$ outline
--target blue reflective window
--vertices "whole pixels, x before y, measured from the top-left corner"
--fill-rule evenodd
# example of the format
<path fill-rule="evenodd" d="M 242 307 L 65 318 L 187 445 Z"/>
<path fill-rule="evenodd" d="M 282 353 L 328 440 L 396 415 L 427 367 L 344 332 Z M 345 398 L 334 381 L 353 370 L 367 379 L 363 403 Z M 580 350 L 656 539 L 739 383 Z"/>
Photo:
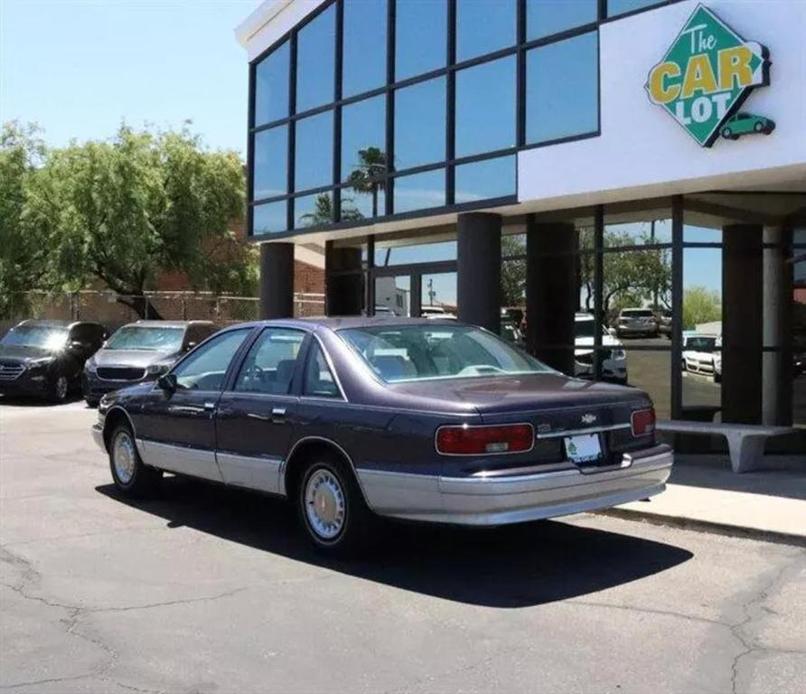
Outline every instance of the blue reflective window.
<path fill-rule="evenodd" d="M 457 0 L 456 16 L 457 26 L 457 62 L 512 46 L 516 43 L 516 22 L 517 0 Z"/>
<path fill-rule="evenodd" d="M 445 193 L 446 182 L 444 168 L 433 171 L 395 178 L 394 183 L 394 213 L 400 213 L 444 206 L 446 198 Z"/>
<path fill-rule="evenodd" d="M 456 77 L 456 110 L 455 149 L 456 157 L 461 157 L 516 146 L 516 56 L 507 56 L 493 61 L 459 71 Z"/>
<path fill-rule="evenodd" d="M 287 201 L 275 202 L 257 205 L 253 209 L 253 234 L 258 235 L 282 232 L 287 230 Z"/>
<path fill-rule="evenodd" d="M 385 96 L 382 95 L 344 106 L 342 110 L 341 180 L 347 182 L 355 171 L 362 172 L 370 165 L 374 176 L 385 173 L 385 101 Z"/>
<path fill-rule="evenodd" d="M 596 21 L 598 16 L 598 0 L 527 0 L 527 40 L 533 40 Z"/>
<path fill-rule="evenodd" d="M 254 126 L 285 118 L 289 115 L 289 59 L 290 53 L 288 40 L 255 66 L 255 97 Z"/>
<path fill-rule="evenodd" d="M 445 141 L 446 133 L 446 81 L 444 76 L 398 90 L 395 94 L 395 128 L 394 167 L 399 170 L 439 161 L 444 161 L 446 157 Z"/>
<path fill-rule="evenodd" d="M 506 156 L 457 166 L 455 170 L 455 203 L 460 204 L 512 195 L 516 194 L 516 156 Z"/>
<path fill-rule="evenodd" d="M 342 219 L 356 219 L 384 215 L 384 198 L 385 176 L 387 172 L 387 159 L 385 151 L 385 96 L 378 96 L 343 107 L 342 112 L 342 120 L 341 181 L 353 184 L 342 191 Z"/>
<path fill-rule="evenodd" d="M 332 223 L 334 218 L 333 198 L 331 192 L 323 192 L 314 195 L 299 197 L 294 199 L 294 224 L 295 228 L 303 228 L 324 225 Z"/>
<path fill-rule="evenodd" d="M 387 8 L 386 0 L 345 0 L 343 15 L 343 73 L 342 94 L 345 98 L 383 86 L 386 82 Z"/>
<path fill-rule="evenodd" d="M 335 5 L 331 5 L 302 28 L 297 35 L 296 88 L 296 112 L 301 112 L 334 101 Z"/>
<path fill-rule="evenodd" d="M 254 144 L 253 199 L 260 199 L 287 194 L 288 182 L 288 126 L 280 126 L 259 132 L 254 135 Z"/>
<path fill-rule="evenodd" d="M 333 111 L 327 111 L 320 114 L 299 120 L 296 124 L 295 147 L 295 192 L 329 185 L 333 182 L 332 177 L 333 155 Z"/>
<path fill-rule="evenodd" d="M 659 4 L 666 0 L 608 0 L 607 7 L 607 16 L 611 17 Z"/>
<path fill-rule="evenodd" d="M 443 0 L 426 0 L 397 2 L 395 22 L 396 32 L 395 61 L 396 80 L 401 80 L 431 71 L 445 66 L 447 53 L 447 2 Z"/>
<path fill-rule="evenodd" d="M 527 52 L 526 117 L 526 139 L 529 144 L 594 132 L 598 129 L 598 33 L 592 32 L 583 35 L 537 48 Z"/>
<path fill-rule="evenodd" d="M 386 183 L 382 180 L 375 180 L 360 188 L 343 188 L 341 192 L 341 221 L 356 221 L 385 215 L 385 193 Z"/>

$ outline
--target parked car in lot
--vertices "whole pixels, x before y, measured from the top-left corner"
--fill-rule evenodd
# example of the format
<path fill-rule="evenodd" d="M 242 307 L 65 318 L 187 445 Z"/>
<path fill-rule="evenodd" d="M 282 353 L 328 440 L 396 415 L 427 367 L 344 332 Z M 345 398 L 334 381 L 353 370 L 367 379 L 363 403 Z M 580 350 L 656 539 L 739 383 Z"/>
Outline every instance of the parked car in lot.
<path fill-rule="evenodd" d="M 717 336 L 688 331 L 683 332 L 682 370 L 707 375 L 716 378 L 716 357 L 721 347 L 721 339 Z M 721 379 L 721 354 L 719 360 L 719 376 Z"/>
<path fill-rule="evenodd" d="M 672 312 L 666 308 L 657 312 L 656 319 L 659 334 L 664 335 L 670 339 L 672 336 Z"/>
<path fill-rule="evenodd" d="M 81 373 L 86 360 L 100 348 L 107 334 L 105 328 L 98 323 L 85 321 L 25 320 L 7 332 L 0 342 L 0 394 L 32 396 L 59 402 L 64 401 L 72 391 L 80 386 Z"/>
<path fill-rule="evenodd" d="M 103 396 L 92 434 L 108 455 L 113 482 L 122 495 L 146 495 L 154 490 L 164 470 L 286 497 L 294 503 L 307 536 L 317 548 L 338 554 L 361 547 L 377 516 L 476 526 L 493 526 L 569 514 L 646 498 L 663 491 L 672 463 L 672 449 L 655 441 L 653 403 L 642 390 L 569 378 L 549 368 L 487 331 L 451 320 L 352 317 L 258 322 L 225 328 L 185 356 L 155 383 L 140 384 Z"/>
<path fill-rule="evenodd" d="M 619 312 L 615 327 L 616 331 L 617 337 L 657 337 L 659 332 L 658 323 L 652 310 L 639 308 L 624 308 Z"/>
<path fill-rule="evenodd" d="M 124 326 L 115 332 L 97 353 L 85 364 L 82 382 L 84 396 L 88 405 L 95 407 L 104 394 L 138 382 L 153 381 L 172 366 L 180 356 L 204 340 L 217 329 L 211 321 L 174 321 L 140 320 Z"/>
<path fill-rule="evenodd" d="M 575 318 L 575 376 L 589 379 L 594 377 L 594 332 L 595 326 L 593 314 L 585 313 L 576 313 Z M 602 328 L 602 376 L 603 380 L 626 385 L 628 379 L 626 354 L 622 343 L 609 332 L 606 328 Z"/>

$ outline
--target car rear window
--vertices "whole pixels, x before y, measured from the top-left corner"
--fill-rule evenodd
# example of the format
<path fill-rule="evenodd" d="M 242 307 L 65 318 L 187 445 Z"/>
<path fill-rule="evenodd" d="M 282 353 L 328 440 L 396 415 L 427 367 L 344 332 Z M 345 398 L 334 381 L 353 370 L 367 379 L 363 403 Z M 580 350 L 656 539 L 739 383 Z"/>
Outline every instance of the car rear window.
<path fill-rule="evenodd" d="M 444 378 L 468 378 L 489 376 L 551 372 L 550 368 L 491 333 L 471 326 L 435 324 L 428 325 L 375 326 L 342 330 L 338 332 L 377 375 L 383 380 L 390 383 Z"/>
<path fill-rule="evenodd" d="M 621 315 L 627 317 L 653 317 L 652 311 L 647 309 L 622 309 Z"/>

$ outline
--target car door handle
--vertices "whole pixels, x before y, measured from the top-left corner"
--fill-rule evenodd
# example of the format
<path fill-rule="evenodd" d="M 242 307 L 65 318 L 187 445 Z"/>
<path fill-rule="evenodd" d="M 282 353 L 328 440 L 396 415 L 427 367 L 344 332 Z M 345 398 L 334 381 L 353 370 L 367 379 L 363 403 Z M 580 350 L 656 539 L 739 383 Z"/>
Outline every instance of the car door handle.
<path fill-rule="evenodd" d="M 272 419 L 273 423 L 282 423 L 285 419 L 286 411 L 286 407 L 273 407 L 271 411 Z"/>
<path fill-rule="evenodd" d="M 216 403 L 214 402 L 205 402 L 203 406 L 205 411 L 214 411 L 216 407 Z"/>

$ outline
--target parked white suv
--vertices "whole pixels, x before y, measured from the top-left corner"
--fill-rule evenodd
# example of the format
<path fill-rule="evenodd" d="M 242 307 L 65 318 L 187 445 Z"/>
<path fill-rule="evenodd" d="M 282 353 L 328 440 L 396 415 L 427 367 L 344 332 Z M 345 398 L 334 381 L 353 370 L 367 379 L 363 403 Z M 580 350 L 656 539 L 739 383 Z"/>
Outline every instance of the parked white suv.
<path fill-rule="evenodd" d="M 594 316 L 587 313 L 576 313 L 575 318 L 575 376 L 582 378 L 593 378 Z M 627 384 L 627 373 L 626 354 L 622 343 L 612 335 L 607 329 L 603 327 L 602 344 L 603 348 L 602 373 L 603 380 L 623 384 Z"/>
<path fill-rule="evenodd" d="M 716 382 L 721 379 L 721 337 L 714 335 L 685 331 L 683 336 L 682 368 L 686 371 L 712 376 Z"/>

